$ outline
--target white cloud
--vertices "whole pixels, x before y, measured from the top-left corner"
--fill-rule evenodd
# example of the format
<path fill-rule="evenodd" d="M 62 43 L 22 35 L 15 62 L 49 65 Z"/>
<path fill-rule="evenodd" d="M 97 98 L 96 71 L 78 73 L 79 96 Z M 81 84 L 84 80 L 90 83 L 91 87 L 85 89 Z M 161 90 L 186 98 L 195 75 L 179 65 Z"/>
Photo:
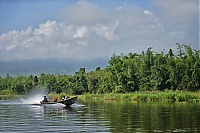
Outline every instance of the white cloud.
<path fill-rule="evenodd" d="M 118 25 L 117 21 L 115 24 L 106 24 L 108 25 L 100 24 L 102 25 L 96 24 L 94 27 L 94 28 L 97 34 L 98 34 L 104 38 L 106 38 L 108 40 L 118 40 L 118 36 L 115 34 L 116 28 Z"/>
<path fill-rule="evenodd" d="M 84 33 L 85 35 L 87 31 L 87 27 L 85 26 L 80 26 L 82 27 L 77 27 L 76 33 L 74 34 L 73 38 L 80 38 L 84 37 Z"/>
<path fill-rule="evenodd" d="M 113 11 L 111 10 L 107 10 L 87 1 L 79 1 L 75 4 L 70 6 L 64 11 L 62 12 L 63 20 L 62 22 L 48 20 L 44 23 L 40 24 L 38 28 L 34 29 L 29 27 L 23 31 L 18 31 L 14 30 L 0 35 L 0 59 L 3 60 L 25 59 L 44 58 L 42 59 L 51 58 L 63 58 L 86 59 L 111 56 L 113 52 L 121 53 L 136 52 L 138 53 L 146 49 L 151 46 L 158 50 L 168 49 L 170 47 L 176 47 L 175 42 L 190 44 L 191 42 L 197 49 L 198 41 L 198 35 L 197 31 L 198 21 L 198 14 L 195 0 L 191 1 L 183 0 L 170 1 L 162 0 L 152 0 L 152 4 L 156 10 L 147 10 L 133 5 L 125 6 L 120 6 Z M 174 4 L 170 4 L 171 1 Z M 175 5 L 181 5 L 179 6 L 173 6 Z"/>
<path fill-rule="evenodd" d="M 147 10 L 144 10 L 144 14 L 151 15 L 152 15 L 152 12 Z"/>

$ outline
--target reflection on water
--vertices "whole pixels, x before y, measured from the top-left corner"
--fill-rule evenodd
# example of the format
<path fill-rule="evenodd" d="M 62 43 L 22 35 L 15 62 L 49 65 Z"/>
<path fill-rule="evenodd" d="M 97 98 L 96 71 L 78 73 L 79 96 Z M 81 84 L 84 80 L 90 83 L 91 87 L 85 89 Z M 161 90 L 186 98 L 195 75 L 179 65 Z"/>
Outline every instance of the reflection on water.
<path fill-rule="evenodd" d="M 90 114 L 86 112 L 86 108 L 89 108 L 81 104 L 76 104 L 69 106 L 65 107 L 58 105 L 47 105 L 43 106 L 27 104 L 16 104 L 5 101 L 0 101 L 0 121 L 1 123 L 0 128 L 0 132 L 106 132 L 110 130 L 107 128 L 97 120 L 95 119 L 94 114 Z"/>
<path fill-rule="evenodd" d="M 199 104 L 181 103 L 145 103 L 147 102 L 141 103 L 131 103 L 123 102 L 119 103 L 119 101 L 115 103 L 111 102 L 112 103 L 106 103 L 106 107 L 110 108 L 105 111 L 106 116 L 110 121 L 110 123 L 111 127 L 115 127 L 110 130 L 110 131 L 115 132 L 128 132 L 132 131 L 137 132 L 199 132 L 200 130 L 199 123 L 200 125 L 200 109 Z"/>
<path fill-rule="evenodd" d="M 21 104 L 18 102 L 13 102 L 0 100 L 0 132 L 139 132 L 137 133 L 149 132 L 200 132 L 200 108 L 199 104 L 183 103 L 134 103 L 130 102 L 110 101 L 78 101 L 79 103 L 74 104 L 70 106 L 65 107 L 58 105 L 46 105 L 46 106 L 26 104 Z"/>

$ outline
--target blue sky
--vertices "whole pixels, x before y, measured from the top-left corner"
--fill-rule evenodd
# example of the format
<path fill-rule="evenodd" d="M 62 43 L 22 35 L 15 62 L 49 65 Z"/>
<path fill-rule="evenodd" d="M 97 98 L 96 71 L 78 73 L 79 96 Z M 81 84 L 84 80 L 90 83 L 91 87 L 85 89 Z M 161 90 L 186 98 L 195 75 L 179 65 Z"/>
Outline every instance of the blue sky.
<path fill-rule="evenodd" d="M 79 0 L 0 0 L 0 19 L 4 21 L 0 21 L 0 32 L 1 34 L 15 29 L 16 30 L 21 30 L 25 29 L 30 26 L 34 27 L 32 28 L 37 28 L 39 24 L 43 23 L 48 20 L 56 20 L 60 21 L 61 20 L 60 15 L 63 10 L 69 6 L 77 2 Z M 126 5 L 133 4 L 137 5 L 143 8 L 148 8 L 148 2 L 145 0 L 97 0 L 93 0 L 89 1 L 91 2 L 109 10 L 113 10 L 117 8 L 118 6 L 122 6 Z"/>
<path fill-rule="evenodd" d="M 0 21 L 0 32 L 1 34 L 15 29 L 16 30 L 23 30 L 30 26 L 34 27 L 32 28 L 37 28 L 39 24 L 43 23 L 48 20 L 59 20 L 59 13 L 69 5 L 75 2 L 74 0 L 58 0 L 60 1 L 52 0 L 0 0 L 0 19 L 5 21 Z"/>
<path fill-rule="evenodd" d="M 140 53 L 143 49 L 144 51 L 149 47 L 153 47 L 155 51 L 161 51 L 166 48 L 166 53 L 170 47 L 176 51 L 176 43 L 185 44 L 190 44 L 194 49 L 199 49 L 199 0 L 0 0 L 0 61 L 24 60 L 31 59 L 52 59 L 50 58 L 63 59 L 90 60 L 97 58 L 108 58 L 114 53 L 118 54 L 122 53 L 126 54 L 130 52 Z"/>

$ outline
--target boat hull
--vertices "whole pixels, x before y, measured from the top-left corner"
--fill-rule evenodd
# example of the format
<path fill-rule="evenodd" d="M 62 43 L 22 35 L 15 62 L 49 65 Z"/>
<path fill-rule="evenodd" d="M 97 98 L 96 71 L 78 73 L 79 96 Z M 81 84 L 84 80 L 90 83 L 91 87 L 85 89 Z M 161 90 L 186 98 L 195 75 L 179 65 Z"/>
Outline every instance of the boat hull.
<path fill-rule="evenodd" d="M 74 96 L 76 97 L 66 99 L 66 100 L 59 101 L 58 103 L 64 104 L 65 105 L 69 105 L 74 104 L 77 100 L 77 96 Z"/>
<path fill-rule="evenodd" d="M 77 100 L 77 96 L 74 97 L 70 98 L 68 98 L 68 99 L 56 102 L 42 102 L 42 101 L 39 103 L 44 104 L 56 104 L 60 103 L 65 105 L 69 105 L 74 104 Z"/>

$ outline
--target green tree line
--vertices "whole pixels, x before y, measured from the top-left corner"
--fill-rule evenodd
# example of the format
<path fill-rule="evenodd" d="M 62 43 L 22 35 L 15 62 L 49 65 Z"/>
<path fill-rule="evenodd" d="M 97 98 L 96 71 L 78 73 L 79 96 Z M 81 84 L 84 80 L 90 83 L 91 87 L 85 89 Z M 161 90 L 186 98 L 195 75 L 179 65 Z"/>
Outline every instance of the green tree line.
<path fill-rule="evenodd" d="M 134 53 L 130 53 L 127 55 L 119 55 L 113 54 L 109 61 L 107 66 L 103 69 L 97 67 L 95 71 L 86 72 L 85 68 L 80 68 L 78 72 L 73 75 L 48 74 L 42 73 L 38 76 L 28 75 L 30 76 L 20 76 L 14 77 L 10 77 L 8 73 L 6 77 L 0 77 L 0 95 L 19 94 L 25 94 L 39 87 L 47 88 L 49 92 L 54 92 L 58 94 L 62 92 L 69 94 L 79 94 L 90 93 L 94 94 L 117 93 L 126 93 L 138 91 L 151 91 L 158 90 L 162 91 L 167 89 L 168 90 L 177 90 L 196 91 L 200 91 L 200 50 L 196 50 L 185 44 L 181 45 L 177 42 L 177 49 L 178 53 L 174 54 L 172 49 L 169 49 L 168 53 L 164 55 L 164 52 L 157 53 L 150 47 L 144 52 L 143 50 L 141 54 Z"/>

